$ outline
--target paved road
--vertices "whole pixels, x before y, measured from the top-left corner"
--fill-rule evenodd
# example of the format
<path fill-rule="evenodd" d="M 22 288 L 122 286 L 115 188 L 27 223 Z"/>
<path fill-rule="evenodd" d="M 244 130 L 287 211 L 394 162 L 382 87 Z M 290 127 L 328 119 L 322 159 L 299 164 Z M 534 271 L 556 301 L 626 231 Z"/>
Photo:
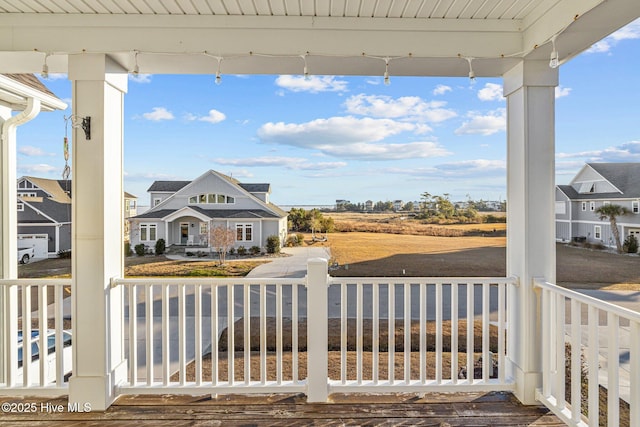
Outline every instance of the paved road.
<path fill-rule="evenodd" d="M 330 256 L 329 248 L 325 247 L 288 247 L 281 249 L 283 253 L 290 256 L 271 258 L 271 262 L 263 264 L 257 267 L 250 272 L 246 277 L 261 278 L 300 278 L 306 276 L 308 258 L 323 258 L 329 260 Z"/>

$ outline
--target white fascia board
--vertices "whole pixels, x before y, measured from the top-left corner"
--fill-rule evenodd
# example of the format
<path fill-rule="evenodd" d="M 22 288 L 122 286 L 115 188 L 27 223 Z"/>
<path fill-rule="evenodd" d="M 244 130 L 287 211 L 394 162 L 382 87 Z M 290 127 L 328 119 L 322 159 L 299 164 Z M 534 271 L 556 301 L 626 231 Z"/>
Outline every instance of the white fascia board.
<path fill-rule="evenodd" d="M 23 84 L 15 80 L 0 74 L 0 88 L 11 93 L 19 97 L 23 97 L 25 101 L 29 98 L 39 99 L 43 108 L 43 109 L 56 110 L 64 110 L 67 108 L 67 104 L 57 98 L 37 90 L 29 86 Z"/>

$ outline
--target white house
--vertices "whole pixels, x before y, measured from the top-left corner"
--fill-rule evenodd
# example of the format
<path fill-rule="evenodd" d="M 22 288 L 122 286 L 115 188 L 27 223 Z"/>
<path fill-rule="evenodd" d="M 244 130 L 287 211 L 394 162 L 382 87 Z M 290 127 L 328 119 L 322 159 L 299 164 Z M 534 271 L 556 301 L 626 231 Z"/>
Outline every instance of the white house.
<path fill-rule="evenodd" d="M 556 190 L 556 241 L 570 241 L 574 239 L 584 240 L 593 243 L 600 243 L 612 247 L 616 247 L 610 224 L 608 219 L 601 220 L 596 212 L 599 207 L 608 204 L 616 204 L 627 208 L 631 214 L 622 216 L 617 219 L 621 239 L 632 234 L 640 237 L 640 163 L 586 163 L 568 185 L 557 185 Z"/>
<path fill-rule="evenodd" d="M 236 236 L 235 247 L 243 246 L 247 248 L 255 246 L 265 247 L 268 237 L 274 235 L 279 236 L 281 244 L 286 241 L 287 227 L 287 213 L 269 201 L 271 190 L 270 184 L 245 184 L 218 172 L 211 170 L 192 181 L 155 181 L 148 190 L 152 207 L 142 214 L 130 218 L 130 235 L 132 247 L 141 243 L 153 248 L 157 240 L 164 239 L 167 245 L 208 246 L 208 232 L 212 227 L 221 226 L 235 230 Z"/>

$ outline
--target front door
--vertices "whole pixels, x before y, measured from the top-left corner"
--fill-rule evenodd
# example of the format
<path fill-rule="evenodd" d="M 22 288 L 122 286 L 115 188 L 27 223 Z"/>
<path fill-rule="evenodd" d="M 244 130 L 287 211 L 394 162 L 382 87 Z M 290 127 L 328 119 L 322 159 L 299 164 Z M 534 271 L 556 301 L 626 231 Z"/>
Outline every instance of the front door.
<path fill-rule="evenodd" d="M 182 245 L 186 245 L 188 241 L 189 235 L 189 223 L 181 223 L 180 226 L 180 242 Z"/>

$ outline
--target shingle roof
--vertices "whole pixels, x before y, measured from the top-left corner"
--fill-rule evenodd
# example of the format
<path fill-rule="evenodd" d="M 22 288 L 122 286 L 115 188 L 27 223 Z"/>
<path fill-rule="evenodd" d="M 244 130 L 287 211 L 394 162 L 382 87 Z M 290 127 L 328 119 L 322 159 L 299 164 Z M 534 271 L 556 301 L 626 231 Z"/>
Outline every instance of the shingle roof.
<path fill-rule="evenodd" d="M 176 192 L 178 191 L 190 183 L 192 181 L 154 181 L 147 191 L 150 192 Z"/>
<path fill-rule="evenodd" d="M 574 189 L 571 185 L 558 185 L 557 187 L 570 199 L 591 200 L 640 198 L 640 163 L 588 163 L 588 165 L 599 174 L 622 192 L 622 194 L 617 192 L 607 193 L 580 193 Z"/>
<path fill-rule="evenodd" d="M 52 199 L 59 203 L 71 204 L 71 181 L 46 179 L 47 178 L 28 177 L 24 177 L 42 190 L 50 194 Z M 69 190 L 69 193 L 65 192 Z"/>
<path fill-rule="evenodd" d="M 30 87 L 51 96 L 56 97 L 34 74 L 2 74 L 5 76 L 20 83 Z"/>
<path fill-rule="evenodd" d="M 203 214 L 212 219 L 250 219 L 254 218 L 259 219 L 279 218 L 279 216 L 267 211 L 258 209 L 246 210 L 239 210 L 235 209 L 231 210 L 219 209 L 205 209 L 198 206 L 190 206 L 190 208 Z M 177 211 L 179 209 L 163 209 L 156 211 L 148 212 L 138 215 L 132 218 L 139 219 L 161 219 Z"/>
<path fill-rule="evenodd" d="M 23 200 L 24 203 L 40 211 L 53 219 L 59 223 L 71 222 L 71 203 L 60 203 L 49 198 L 43 197 L 45 198 L 31 199 L 27 199 Z M 35 220 L 31 221 L 25 220 L 20 220 L 19 223 L 40 222 L 47 222 L 44 219 L 40 220 Z"/>
<path fill-rule="evenodd" d="M 238 183 L 239 186 L 245 190 L 251 193 L 266 193 L 270 192 L 270 184 L 266 183 L 252 183 L 246 184 L 242 183 Z"/>

